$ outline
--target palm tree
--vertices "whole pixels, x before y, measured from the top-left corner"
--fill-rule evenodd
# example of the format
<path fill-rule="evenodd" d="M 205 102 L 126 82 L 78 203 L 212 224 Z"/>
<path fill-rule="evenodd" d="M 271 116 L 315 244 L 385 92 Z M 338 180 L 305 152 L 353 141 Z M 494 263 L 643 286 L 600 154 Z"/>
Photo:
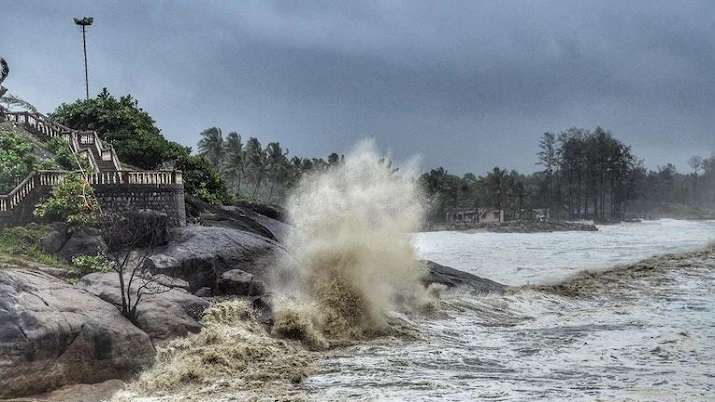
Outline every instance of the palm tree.
<path fill-rule="evenodd" d="M 199 151 L 199 155 L 207 159 L 212 165 L 218 169 L 220 166 L 224 151 L 224 143 L 221 129 L 215 127 L 211 127 L 201 132 L 201 138 L 198 144 Z"/>
<path fill-rule="evenodd" d="M 288 180 L 290 164 L 287 157 L 288 153 L 288 149 L 284 152 L 279 142 L 272 142 L 267 145 L 265 151 L 266 170 L 267 170 L 271 182 L 267 202 L 271 203 L 276 185 L 282 187 Z"/>
<path fill-rule="evenodd" d="M 245 174 L 245 166 L 244 162 L 245 158 L 244 151 L 244 147 L 241 136 L 235 132 L 230 132 L 226 138 L 226 139 L 222 164 L 222 170 L 228 181 L 231 185 L 235 194 L 240 197 L 241 181 Z"/>
<path fill-rule="evenodd" d="M 247 175 L 247 178 L 253 182 L 254 186 L 251 197 L 254 201 L 255 200 L 263 183 L 263 181 L 265 174 L 265 156 L 261 144 L 257 138 L 251 137 L 247 142 L 245 148 L 245 158 L 244 162 Z"/>

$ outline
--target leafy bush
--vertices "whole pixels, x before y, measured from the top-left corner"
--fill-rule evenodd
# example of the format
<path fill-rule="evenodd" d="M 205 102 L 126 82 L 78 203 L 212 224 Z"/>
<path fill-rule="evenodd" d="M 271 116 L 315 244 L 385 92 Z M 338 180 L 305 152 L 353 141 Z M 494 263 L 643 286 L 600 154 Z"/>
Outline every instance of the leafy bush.
<path fill-rule="evenodd" d="M 229 195 L 225 184 L 216 170 L 209 161 L 202 157 L 193 155 L 183 157 L 177 160 L 175 167 L 182 171 L 185 190 L 188 194 L 193 195 L 213 205 L 224 204 L 229 204 L 233 202 L 233 198 Z"/>
<path fill-rule="evenodd" d="M 80 256 L 72 258 L 72 264 L 75 269 L 80 276 L 83 276 L 91 273 L 100 272 L 110 272 L 111 270 L 110 262 L 104 257 L 100 255 L 94 256 Z"/>
<path fill-rule="evenodd" d="M 99 206 L 93 191 L 89 183 L 81 176 L 77 174 L 72 174 L 65 177 L 63 181 L 53 189 L 51 196 L 37 207 L 35 211 L 35 215 L 41 217 L 56 220 L 62 220 L 73 226 L 90 225 L 96 223 Z"/>

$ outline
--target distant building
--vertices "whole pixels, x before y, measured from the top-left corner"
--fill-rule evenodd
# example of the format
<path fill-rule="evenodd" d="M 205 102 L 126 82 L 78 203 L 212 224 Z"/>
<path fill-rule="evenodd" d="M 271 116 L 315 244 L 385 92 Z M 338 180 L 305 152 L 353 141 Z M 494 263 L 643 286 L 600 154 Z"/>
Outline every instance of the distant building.
<path fill-rule="evenodd" d="M 453 208 L 446 211 L 446 222 L 451 224 L 466 225 L 484 223 L 504 223 L 504 211 L 496 208 Z"/>
<path fill-rule="evenodd" d="M 533 209 L 533 215 L 534 219 L 538 222 L 545 222 L 550 220 L 550 209 L 548 208 L 542 208 L 540 209 Z"/>

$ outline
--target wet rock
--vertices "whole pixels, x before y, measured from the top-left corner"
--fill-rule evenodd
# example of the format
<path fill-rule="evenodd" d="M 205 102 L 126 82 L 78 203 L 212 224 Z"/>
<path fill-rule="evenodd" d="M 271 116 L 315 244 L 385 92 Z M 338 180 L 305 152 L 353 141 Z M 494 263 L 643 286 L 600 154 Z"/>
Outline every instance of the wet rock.
<path fill-rule="evenodd" d="M 479 277 L 475 275 L 430 261 L 426 260 L 423 262 L 428 271 L 427 275 L 423 278 L 423 284 L 428 285 L 434 283 L 442 284 L 451 288 L 461 286 L 469 287 L 479 293 L 490 293 L 503 294 L 507 286 L 491 280 Z"/>
<path fill-rule="evenodd" d="M 187 212 L 190 218 L 205 226 L 209 226 L 230 228 L 248 232 L 276 241 L 283 241 L 286 225 L 277 218 L 282 218 L 282 212 L 268 206 L 257 204 L 243 203 L 236 206 L 214 206 L 193 197 L 187 197 Z"/>
<path fill-rule="evenodd" d="M 28 398 L 16 399 L 16 401 L 39 402 L 55 402 L 59 401 L 76 402 L 94 402 L 107 401 L 111 400 L 114 394 L 122 390 L 126 385 L 123 381 L 117 380 L 109 380 L 95 384 L 82 384 L 68 385 L 51 392 L 39 395 L 35 395 Z"/>
<path fill-rule="evenodd" d="M 69 384 L 102 382 L 111 379 L 126 378 L 153 364 L 155 352 L 149 337 L 121 315 L 115 307 L 91 294 L 43 273 L 24 270 L 1 270 L 0 275 L 0 399 L 41 393 Z"/>
<path fill-rule="evenodd" d="M 154 342 L 162 342 L 176 337 L 198 332 L 202 327 L 199 321 L 205 309 L 209 306 L 209 302 L 202 298 L 191 294 L 181 287 L 173 287 L 162 285 L 149 276 L 145 278 L 136 278 L 132 286 L 131 296 L 135 301 L 139 287 L 146 286 L 142 291 L 142 297 L 137 307 L 135 324 L 149 335 Z M 121 297 L 119 279 L 117 273 L 94 273 L 82 277 L 77 286 L 116 306 L 121 308 Z M 125 285 L 130 280 L 129 275 L 125 274 Z"/>
<path fill-rule="evenodd" d="M 272 299 L 271 295 L 264 295 L 262 296 L 256 297 L 251 300 L 251 307 L 253 308 L 257 321 L 261 323 L 270 327 L 274 323 Z"/>
<path fill-rule="evenodd" d="M 265 285 L 262 281 L 254 279 L 254 275 L 238 269 L 234 269 L 225 272 L 221 275 L 218 281 L 218 289 L 220 293 L 225 295 L 246 296 L 261 296 L 265 291 Z"/>
<path fill-rule="evenodd" d="M 265 281 L 275 268 L 276 260 L 286 255 L 284 247 L 274 241 L 251 232 L 229 228 L 196 226 L 195 225 L 172 229 L 172 241 L 166 246 L 155 250 L 153 255 L 146 260 L 146 267 L 150 272 L 180 278 L 188 281 L 191 290 L 195 291 L 203 287 L 210 287 L 216 294 L 218 281 L 223 273 L 233 269 L 238 269 L 251 274 L 258 280 Z"/>
<path fill-rule="evenodd" d="M 194 292 L 194 296 L 205 298 L 213 297 L 213 292 L 211 288 L 207 287 L 203 287 Z"/>

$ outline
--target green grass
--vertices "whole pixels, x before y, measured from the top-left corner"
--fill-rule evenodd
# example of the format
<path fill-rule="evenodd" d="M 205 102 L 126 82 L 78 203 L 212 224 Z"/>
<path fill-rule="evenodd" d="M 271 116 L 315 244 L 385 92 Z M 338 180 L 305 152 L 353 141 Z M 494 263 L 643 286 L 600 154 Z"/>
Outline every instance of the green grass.
<path fill-rule="evenodd" d="M 48 226 L 36 225 L 27 225 L 0 229 L 0 262 L 13 265 L 24 266 L 33 265 L 29 263 L 41 264 L 56 267 L 68 267 L 67 263 L 59 257 L 43 251 L 40 246 L 40 240 L 49 230 Z"/>

